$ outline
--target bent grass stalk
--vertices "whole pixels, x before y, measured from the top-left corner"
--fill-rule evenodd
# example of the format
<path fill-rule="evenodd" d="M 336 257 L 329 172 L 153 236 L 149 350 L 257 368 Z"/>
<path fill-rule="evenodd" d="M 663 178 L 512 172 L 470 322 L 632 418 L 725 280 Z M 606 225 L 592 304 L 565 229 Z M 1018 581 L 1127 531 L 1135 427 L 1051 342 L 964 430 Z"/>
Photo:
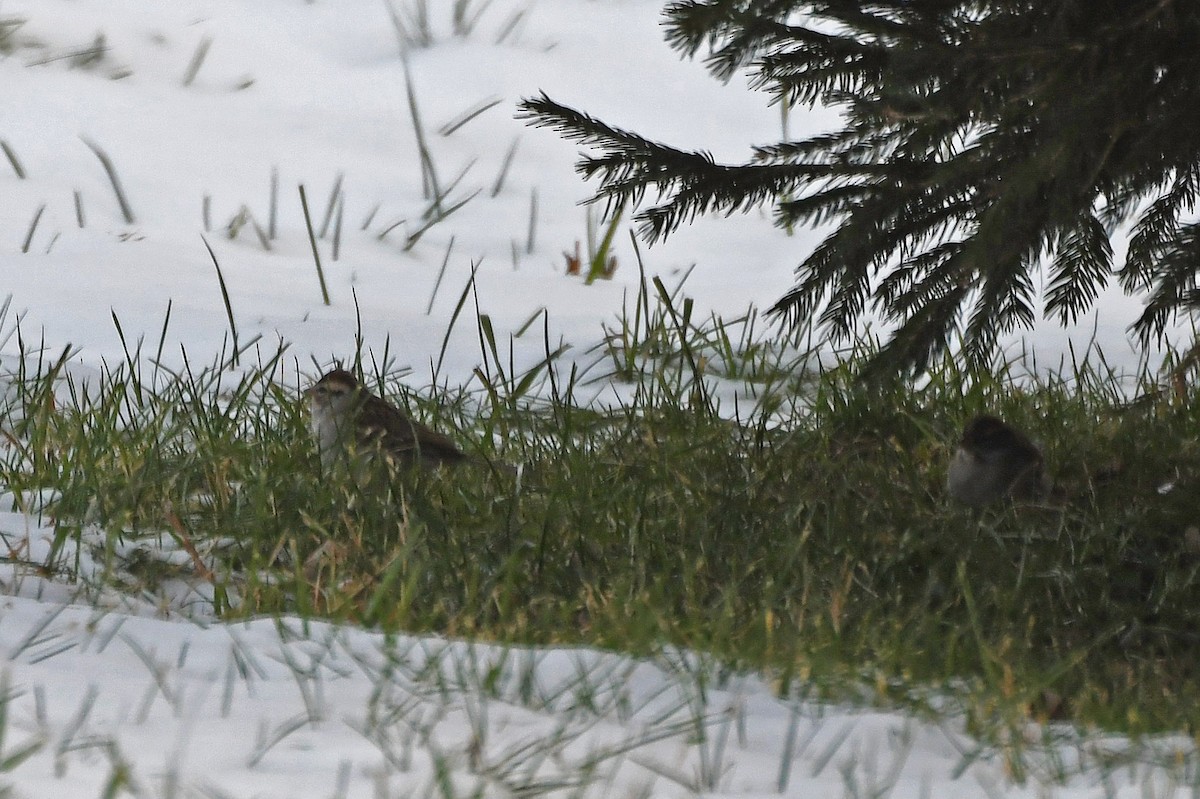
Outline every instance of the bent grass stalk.
<path fill-rule="evenodd" d="M 26 179 L 26 173 L 14 150 L 7 141 L 0 139 L 0 149 L 5 155 L 18 179 L 22 180 Z"/>
<path fill-rule="evenodd" d="M 191 86 L 195 79 L 207 55 L 212 44 L 212 38 L 209 36 L 203 36 L 199 42 L 195 51 L 182 79 L 182 86 L 186 88 Z"/>
<path fill-rule="evenodd" d="M 124 219 L 127 224 L 135 224 L 136 220 L 114 166 L 109 156 L 99 145 L 84 136 L 81 140 L 98 158 L 110 182 L 117 200 Z"/>
<path fill-rule="evenodd" d="M 327 306 L 331 304 L 320 256 L 316 237 L 314 233 L 304 185 L 300 183 L 299 190 L 304 218 L 318 278 L 323 304 Z"/>
<path fill-rule="evenodd" d="M 23 254 L 27 254 L 31 245 L 39 222 L 47 206 L 43 203 L 36 211 L 31 222 L 24 240 L 22 246 L 21 250 Z"/>
<path fill-rule="evenodd" d="M 216 271 L 223 304 L 226 314 L 232 340 L 234 351 L 232 358 L 231 365 L 237 367 L 239 351 L 238 343 L 239 337 L 235 318 L 232 307 L 227 285 L 217 257 L 206 239 L 201 236 Z"/>

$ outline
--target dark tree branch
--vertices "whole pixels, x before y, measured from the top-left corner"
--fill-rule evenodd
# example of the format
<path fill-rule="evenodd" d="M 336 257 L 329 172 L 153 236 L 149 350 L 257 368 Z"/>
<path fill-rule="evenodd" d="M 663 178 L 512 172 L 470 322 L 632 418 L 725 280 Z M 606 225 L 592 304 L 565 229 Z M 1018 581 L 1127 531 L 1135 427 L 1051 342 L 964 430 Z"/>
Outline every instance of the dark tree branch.
<path fill-rule="evenodd" d="M 657 241 L 700 214 L 732 212 L 772 204 L 779 225 L 826 224 L 834 229 L 796 268 L 796 285 L 771 309 L 793 323 L 818 319 L 836 340 L 854 336 L 865 313 L 896 325 L 881 354 L 881 367 L 916 367 L 958 339 L 969 361 L 985 363 L 1003 333 L 1031 325 L 1040 313 L 1066 323 L 1087 310 L 1115 274 L 1124 290 L 1147 292 L 1147 306 L 1132 328 L 1147 342 L 1163 333 L 1173 317 L 1199 309 L 1200 235 L 1196 219 L 1200 185 L 1200 80 L 1200 4 L 1173 0 L 1063 0 L 1051 4 L 1017 0 L 819 0 L 679 0 L 664 10 L 668 41 L 688 57 L 707 51 L 706 67 L 721 80 L 748 68 L 754 85 L 771 91 L 781 103 L 838 105 L 844 113 L 842 129 L 812 138 L 757 147 L 747 164 L 719 165 L 706 153 L 682 151 L 647 139 L 541 97 L 523 102 L 521 115 L 598 151 L 579 162 L 580 174 L 598 181 L 597 201 L 618 204 L 650 202 L 635 215 L 646 238 Z M 1115 264 L 1110 235 L 1132 221 L 1132 233 L 1124 263 Z M 1032 274 L 1045 269 L 1045 287 L 1039 296 Z"/>

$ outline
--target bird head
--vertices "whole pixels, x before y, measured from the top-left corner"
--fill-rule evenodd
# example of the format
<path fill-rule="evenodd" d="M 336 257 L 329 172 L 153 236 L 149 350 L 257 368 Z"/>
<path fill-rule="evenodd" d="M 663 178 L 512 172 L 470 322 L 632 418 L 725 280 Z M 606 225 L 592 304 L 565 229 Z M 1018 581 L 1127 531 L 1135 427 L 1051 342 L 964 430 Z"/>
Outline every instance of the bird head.
<path fill-rule="evenodd" d="M 313 408 L 338 412 L 348 409 L 357 399 L 360 389 L 359 381 L 348 371 L 338 368 L 325 374 L 305 392 Z"/>

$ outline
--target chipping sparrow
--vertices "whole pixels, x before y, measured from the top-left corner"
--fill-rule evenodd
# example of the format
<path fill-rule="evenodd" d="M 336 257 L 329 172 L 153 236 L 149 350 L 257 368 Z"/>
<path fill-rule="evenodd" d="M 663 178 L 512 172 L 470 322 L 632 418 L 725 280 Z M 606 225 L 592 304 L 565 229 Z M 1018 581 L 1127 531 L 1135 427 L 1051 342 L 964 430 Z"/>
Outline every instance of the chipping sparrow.
<path fill-rule="evenodd" d="M 350 372 L 339 368 L 328 372 L 306 391 L 311 413 L 311 429 L 318 446 L 322 468 L 328 470 L 344 455 L 370 454 L 376 448 L 401 464 L 432 467 L 464 461 L 468 457 L 448 437 L 412 419 L 362 386 Z"/>
<path fill-rule="evenodd" d="M 994 416 L 979 415 L 968 422 L 949 468 L 948 489 L 950 496 L 961 503 L 978 507 L 1000 500 L 1007 496 L 1026 499 L 1036 497 L 1043 488 L 1042 455 L 1039 449 L 1021 432 Z"/>

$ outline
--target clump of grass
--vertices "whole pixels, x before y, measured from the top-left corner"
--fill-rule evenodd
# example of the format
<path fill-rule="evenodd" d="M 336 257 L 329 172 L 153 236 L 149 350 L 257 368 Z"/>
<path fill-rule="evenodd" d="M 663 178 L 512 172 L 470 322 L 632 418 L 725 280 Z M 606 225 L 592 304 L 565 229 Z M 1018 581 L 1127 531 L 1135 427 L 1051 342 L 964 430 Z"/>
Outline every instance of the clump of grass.
<path fill-rule="evenodd" d="M 10 55 L 20 44 L 16 35 L 19 30 L 27 22 L 26 18 L 15 16 L 2 16 L 0 19 L 0 54 Z"/>
<path fill-rule="evenodd" d="M 1200 410 L 1171 392 L 1156 392 L 1145 374 L 1137 403 L 1110 387 L 1116 376 L 1081 363 L 1051 375 L 1015 377 L 1022 363 L 995 363 L 989 373 L 965 374 L 949 358 L 916 381 L 863 382 L 857 368 L 875 352 L 868 340 L 832 359 L 759 341 L 752 313 L 734 323 L 698 318 L 681 292 L 647 284 L 614 328 L 587 376 L 544 331 L 546 358 L 522 369 L 486 317 L 476 313 L 483 363 L 467 385 L 406 388 L 388 354 L 355 353 L 368 385 L 487 461 L 522 464 L 520 479 L 482 465 L 433 472 L 380 473 L 371 485 L 320 473 L 299 391 L 306 382 L 279 352 L 230 374 L 231 353 L 201 368 L 143 373 L 140 347 L 91 385 L 79 385 L 61 371 L 62 358 L 22 359 L 1 475 L 17 497 L 50 496 L 61 541 L 45 570 L 78 574 L 66 552 L 91 549 L 108 584 L 146 591 L 152 578 L 128 568 L 131 549 L 186 551 L 223 615 L 287 612 L 402 629 L 528 643 L 584 643 L 644 654 L 669 646 L 709 652 L 734 668 L 767 669 L 783 693 L 802 685 L 860 699 L 922 705 L 931 690 L 955 698 L 981 734 L 995 734 L 1036 717 L 1066 717 L 1129 732 L 1192 728 L 1200 721 L 1196 674 L 1200 577 L 1194 497 L 1200 488 Z M 944 495 L 945 466 L 963 421 L 984 410 L 1005 417 L 1042 442 L 1057 490 L 1050 502 L 973 511 L 953 506 Z M 601 377 L 620 397 L 605 407 L 590 401 Z"/>
<path fill-rule="evenodd" d="M 571 275 L 583 274 L 588 285 L 599 279 L 611 279 L 617 270 L 618 262 L 616 256 L 611 254 L 612 244 L 625 207 L 618 206 L 604 225 L 604 236 L 598 243 L 596 239 L 596 224 L 591 207 L 587 213 L 586 244 L 586 253 L 581 255 L 579 242 L 576 241 L 573 253 L 564 251 L 563 255 L 566 261 L 566 274 Z M 532 242 L 532 231 L 529 240 Z M 633 243 L 636 249 L 636 238 Z"/>
<path fill-rule="evenodd" d="M 268 232 L 262 228 L 254 214 L 247 205 L 242 205 L 237 212 L 230 220 L 225 227 L 225 236 L 231 240 L 235 240 L 244 228 L 249 227 L 255 234 L 263 251 L 271 251 L 270 238 Z"/>
<path fill-rule="evenodd" d="M 413 47 L 422 48 L 430 47 L 437 41 L 440 22 L 449 22 L 449 33 L 456 37 L 467 38 L 472 35 L 492 0 L 455 0 L 451 3 L 432 3 L 437 9 L 448 8 L 451 13 L 443 20 L 439 20 L 431 13 L 429 0 L 397 0 L 387 0 L 386 7 L 390 16 L 398 43 L 403 51 Z"/>

